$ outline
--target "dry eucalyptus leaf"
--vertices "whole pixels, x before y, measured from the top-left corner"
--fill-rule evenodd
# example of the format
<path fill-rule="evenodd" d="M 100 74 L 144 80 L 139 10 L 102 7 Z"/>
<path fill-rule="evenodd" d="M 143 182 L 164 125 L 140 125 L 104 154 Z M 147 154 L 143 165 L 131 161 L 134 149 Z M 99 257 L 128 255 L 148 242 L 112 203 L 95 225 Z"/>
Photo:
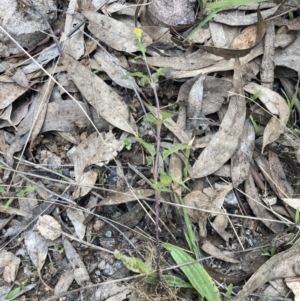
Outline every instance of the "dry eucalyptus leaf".
<path fill-rule="evenodd" d="M 275 18 L 274 21 L 276 26 L 285 26 L 290 30 L 300 30 L 300 16 L 297 17 L 292 19 L 279 18 Z"/>
<path fill-rule="evenodd" d="M 272 180 L 276 186 L 277 191 L 277 195 L 281 198 L 289 198 L 293 197 L 294 191 L 292 187 L 289 183 L 287 179 L 281 163 L 278 157 L 274 152 L 270 151 L 269 152 L 269 163 L 271 174 L 271 175 Z"/>
<path fill-rule="evenodd" d="M 88 272 L 84 264 L 79 255 L 74 248 L 70 242 L 65 238 L 63 238 L 63 244 L 65 251 L 66 256 L 73 269 L 73 273 L 75 280 L 78 284 L 79 285 L 83 285 L 85 281 L 89 281 L 90 279 Z"/>
<path fill-rule="evenodd" d="M 106 44 L 112 48 L 119 51 L 123 51 L 128 53 L 140 51 L 137 45 L 135 36 L 133 32 L 134 28 L 133 26 L 129 26 L 122 22 L 113 19 L 113 18 L 91 11 L 83 11 L 83 15 L 89 20 L 88 28 L 93 35 L 98 39 Z M 152 43 L 152 39 L 148 35 L 144 33 L 142 41 L 145 47 Z"/>
<path fill-rule="evenodd" d="M 290 277 L 298 276 L 294 269 L 298 270 L 299 260 L 300 239 L 298 239 L 292 246 L 289 250 L 277 254 L 272 257 L 256 271 L 243 287 L 241 291 L 237 295 L 234 299 L 238 301 L 245 300 L 245 298 L 255 290 L 260 287 L 267 282 L 274 279 Z"/>
<path fill-rule="evenodd" d="M 95 164 L 100 166 L 104 163 L 106 164 L 113 159 L 114 159 L 118 152 L 124 147 L 124 143 L 121 141 L 116 139 L 113 133 L 110 132 L 102 134 L 100 137 L 97 132 L 91 135 L 77 147 L 73 155 L 73 159 L 75 171 L 75 177 L 77 180 L 80 176 L 80 174 L 88 165 Z"/>
<path fill-rule="evenodd" d="M 174 69 L 181 70 L 193 70 L 206 67 L 214 64 L 216 60 L 221 60 L 211 57 L 206 57 L 202 54 L 204 53 L 196 52 L 188 56 L 178 57 L 166 57 L 162 56 L 156 57 L 151 57 L 147 58 L 149 65 L 160 67 L 170 67 Z"/>
<path fill-rule="evenodd" d="M 5 108 L 7 107 L 14 102 L 14 101 L 28 90 L 28 88 L 25 88 L 15 83 L 6 83 L 0 82 L 0 92 L 1 90 L 0 97 L 0 110 Z"/>
<path fill-rule="evenodd" d="M 61 227 L 60 225 L 52 216 L 48 215 L 42 215 L 44 216 L 40 216 L 37 223 L 37 228 L 41 235 L 46 239 L 53 240 L 57 239 L 61 235 L 60 230 L 61 232 Z"/>
<path fill-rule="evenodd" d="M 11 282 L 15 281 L 21 260 L 15 255 L 12 253 L 5 250 L 1 250 L 0 253 L 0 270 L 2 274 L 3 272 L 3 280 L 8 283 L 13 283 Z"/>
<path fill-rule="evenodd" d="M 233 257 L 235 256 L 228 251 L 222 251 L 211 243 L 208 239 L 204 239 L 202 244 L 201 247 L 202 250 L 210 255 L 215 257 L 223 261 L 228 262 L 234 263 L 238 263 L 241 262 L 237 259 Z"/>
<path fill-rule="evenodd" d="M 190 170 L 191 177 L 196 178 L 204 177 L 216 171 L 230 158 L 237 147 L 240 135 L 242 134 L 243 126 L 245 119 L 246 110 L 245 99 L 240 92 L 240 88 L 237 87 L 236 91 L 239 95 L 232 96 L 226 113 L 223 119 L 219 130 L 212 139 L 200 155 Z M 235 76 L 239 77 L 241 82 L 240 66 L 238 62 L 235 72 Z"/>
<path fill-rule="evenodd" d="M 70 55 L 76 59 L 79 59 L 84 53 L 84 34 L 82 31 L 84 28 L 84 23 L 77 32 L 72 36 L 67 39 L 66 40 L 67 35 L 76 25 L 81 20 L 75 17 L 76 16 L 77 4 L 78 0 L 71 0 L 68 5 L 68 9 L 66 14 L 66 18 L 65 22 L 64 31 L 61 37 L 61 41 L 64 41 L 64 52 Z"/>
<path fill-rule="evenodd" d="M 67 208 L 67 213 L 68 217 L 72 223 L 74 227 L 77 237 L 81 240 L 83 239 L 85 235 L 86 227 L 83 223 L 85 219 L 84 213 L 80 210 L 73 209 L 71 208 Z"/>
<path fill-rule="evenodd" d="M 233 154 L 231 158 L 231 175 L 233 186 L 236 187 L 240 184 L 246 179 L 248 178 L 250 165 L 252 159 L 255 142 L 255 131 L 251 123 L 247 119 L 244 124 L 243 131 L 241 135 L 239 140 L 239 144 L 236 150 Z"/>
<path fill-rule="evenodd" d="M 32 114 L 33 120 L 34 118 L 33 128 L 31 132 L 31 136 L 30 149 L 32 148 L 33 144 L 34 141 L 39 134 L 42 129 L 47 111 L 49 99 L 50 99 L 54 85 L 54 81 L 50 79 L 49 78 L 43 85 L 40 90 L 35 96 L 36 100 L 36 104 L 34 110 Z"/>
<path fill-rule="evenodd" d="M 297 210 L 298 209 L 300 209 L 300 198 L 282 198 L 283 201 L 291 207 Z"/>
<path fill-rule="evenodd" d="M 276 217 L 268 210 L 267 210 L 262 201 L 260 196 L 259 195 L 252 176 L 250 173 L 248 178 L 245 182 L 245 192 L 247 200 L 248 203 L 256 217 L 260 218 L 269 219 L 273 220 L 272 219 L 276 220 Z M 275 233 L 278 233 L 284 230 L 284 224 L 263 220 L 260 221 L 263 223 L 271 230 Z"/>
<path fill-rule="evenodd" d="M 121 65 L 117 58 L 115 56 L 113 62 L 102 49 L 98 49 L 96 53 L 94 55 L 95 60 L 97 61 L 103 71 L 105 71 L 112 80 L 117 84 L 121 86 L 130 89 L 134 89 L 135 87 L 138 91 L 140 89 L 139 88 L 136 83 L 134 78 L 130 77 L 131 76 L 126 77 L 127 71 L 117 65 Z M 120 70 L 120 67 L 124 71 Z"/>
<path fill-rule="evenodd" d="M 39 272 L 40 272 L 45 262 L 48 252 L 48 246 L 46 241 L 42 235 L 38 232 L 31 229 L 24 232 L 24 241 L 31 260 L 32 262 L 36 267 Z"/>
<path fill-rule="evenodd" d="M 19 68 L 18 68 L 11 78 L 14 82 L 21 86 L 25 88 L 29 88 L 29 86 L 30 86 L 27 78 L 24 72 Z"/>
<path fill-rule="evenodd" d="M 255 83 L 251 82 L 244 86 L 244 90 L 249 93 L 254 94 L 260 91 L 259 99 L 261 100 L 270 112 L 273 115 L 266 127 L 264 133 L 263 141 L 263 145 L 262 152 L 264 147 L 269 144 L 277 140 L 284 131 L 288 120 L 290 115 L 290 111 L 287 102 L 277 93 L 265 87 L 259 85 Z"/>
<path fill-rule="evenodd" d="M 134 189 L 134 190 L 124 193 L 117 193 L 101 200 L 100 205 L 100 206 L 113 205 L 125 203 L 135 200 L 149 197 L 152 195 L 154 195 L 155 191 L 151 189 Z"/>
<path fill-rule="evenodd" d="M 195 46 L 206 51 L 222 57 L 231 58 L 243 57 L 250 53 L 250 51 L 254 48 L 260 43 L 264 36 L 267 30 L 267 25 L 264 21 L 259 9 L 257 11 L 257 22 L 256 29 L 257 27 L 256 34 L 256 38 L 254 42 L 251 46 L 247 48 L 231 49 L 206 46 L 195 44 L 193 45 Z M 239 18 L 239 16 L 234 16 L 235 20 Z M 243 20 L 246 16 L 242 16 Z"/>
<path fill-rule="evenodd" d="M 258 18 L 256 13 L 254 13 L 242 16 L 238 15 L 239 16 L 219 13 L 212 19 L 216 22 L 229 25 L 232 26 L 244 26 L 251 25 L 257 22 Z M 278 5 L 274 7 L 260 12 L 263 19 L 264 18 L 265 19 L 271 16 L 276 12 L 279 7 L 279 5 Z"/>
<path fill-rule="evenodd" d="M 62 62 L 66 67 L 70 76 L 82 94 L 86 99 L 97 111 L 105 120 L 114 126 L 119 128 L 134 135 L 137 135 L 136 125 L 127 105 L 123 102 L 121 97 L 109 86 L 89 69 L 79 62 L 67 55 L 64 55 Z"/>

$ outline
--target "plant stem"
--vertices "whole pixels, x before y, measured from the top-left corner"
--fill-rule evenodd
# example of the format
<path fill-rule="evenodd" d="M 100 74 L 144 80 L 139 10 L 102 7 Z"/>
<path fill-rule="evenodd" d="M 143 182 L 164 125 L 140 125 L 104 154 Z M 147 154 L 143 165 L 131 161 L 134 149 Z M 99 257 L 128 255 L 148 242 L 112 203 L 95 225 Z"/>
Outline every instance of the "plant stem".
<path fill-rule="evenodd" d="M 156 223 L 155 227 L 156 239 L 156 269 L 158 281 L 162 280 L 161 279 L 160 264 L 160 249 L 159 234 L 161 230 L 160 227 L 159 222 L 160 212 L 160 191 L 156 189 L 155 194 L 155 207 Z M 156 143 L 156 155 L 154 164 L 153 169 L 153 173 L 154 183 L 156 184 L 158 183 L 158 179 L 159 171 L 158 172 L 159 164 L 160 143 L 161 141 L 161 124 L 157 124 Z M 154 81 L 148 64 L 147 61 L 145 53 L 143 53 L 143 59 L 144 59 L 148 74 L 149 74 L 149 83 L 154 93 L 155 103 L 156 101 L 157 114 L 157 118 L 159 118 L 160 112 L 160 107 L 157 93 Z"/>

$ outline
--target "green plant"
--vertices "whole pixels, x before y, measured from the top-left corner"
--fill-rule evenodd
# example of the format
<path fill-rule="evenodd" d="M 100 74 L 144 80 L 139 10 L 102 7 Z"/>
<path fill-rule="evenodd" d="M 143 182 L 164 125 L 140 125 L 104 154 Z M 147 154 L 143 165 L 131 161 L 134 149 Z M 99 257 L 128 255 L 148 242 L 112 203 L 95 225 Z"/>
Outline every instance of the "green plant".
<path fill-rule="evenodd" d="M 36 189 L 32 186 L 27 186 L 26 188 L 19 191 L 16 195 L 16 197 L 24 197 L 26 193 L 28 193 L 33 191 Z M 8 208 L 15 198 L 15 197 L 10 197 L 5 204 L 5 208 Z M 6 193 L 7 192 L 3 193 L 6 194 Z M 2 192 L 1 193 L 2 195 Z"/>
<path fill-rule="evenodd" d="M 262 256 L 273 257 L 271 256 L 275 255 L 276 251 L 276 247 L 272 246 L 269 250 L 264 248 L 262 250 Z"/>

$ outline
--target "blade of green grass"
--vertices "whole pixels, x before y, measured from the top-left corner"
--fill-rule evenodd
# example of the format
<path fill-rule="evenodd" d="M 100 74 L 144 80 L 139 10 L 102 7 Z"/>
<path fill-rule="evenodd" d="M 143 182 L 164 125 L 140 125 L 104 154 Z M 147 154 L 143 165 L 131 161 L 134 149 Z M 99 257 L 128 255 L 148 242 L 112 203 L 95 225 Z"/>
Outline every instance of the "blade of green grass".
<path fill-rule="evenodd" d="M 192 285 L 202 297 L 206 298 L 209 301 L 221 301 L 220 295 L 218 289 L 210 276 L 199 262 L 196 262 L 191 264 L 181 267 L 181 269 L 188 279 Z M 171 252 L 172 257 L 177 264 L 181 264 L 191 262 L 195 260 L 183 250 L 180 248 L 165 242 L 162 246 L 166 249 Z"/>
<path fill-rule="evenodd" d="M 223 1 L 207 3 L 206 6 L 206 8 L 215 9 L 225 8 L 230 6 L 234 6 L 247 5 L 262 2 L 266 2 L 266 0 L 225 0 Z"/>

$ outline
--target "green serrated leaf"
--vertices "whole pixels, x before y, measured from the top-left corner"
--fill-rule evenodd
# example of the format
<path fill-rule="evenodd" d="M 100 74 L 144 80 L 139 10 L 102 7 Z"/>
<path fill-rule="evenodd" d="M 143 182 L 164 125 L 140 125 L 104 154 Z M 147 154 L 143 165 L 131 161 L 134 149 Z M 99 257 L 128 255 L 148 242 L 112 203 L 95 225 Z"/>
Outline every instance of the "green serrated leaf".
<path fill-rule="evenodd" d="M 165 150 L 163 150 L 162 155 L 163 155 L 163 159 L 165 159 L 170 155 L 181 150 L 183 150 L 191 147 L 185 144 L 176 144 Z"/>
<path fill-rule="evenodd" d="M 22 287 L 18 287 L 8 293 L 5 298 L 5 300 L 10 300 L 17 296 L 20 291 L 21 291 Z"/>
<path fill-rule="evenodd" d="M 114 254 L 115 258 L 121 260 L 128 270 L 129 270 L 135 273 L 150 273 L 154 271 L 154 269 L 150 266 L 149 266 L 141 260 L 139 258 L 133 257 L 129 257 L 125 255 L 123 255 L 117 250 L 115 250 Z"/>
<path fill-rule="evenodd" d="M 154 145 L 151 144 L 146 142 L 142 139 L 138 137 L 134 137 L 134 139 L 143 145 L 146 150 L 150 153 L 150 155 L 154 157 L 156 155 L 156 151 Z"/>
<path fill-rule="evenodd" d="M 212 279 L 199 262 L 196 262 L 191 264 L 181 267 L 181 269 L 188 279 L 192 285 L 202 297 L 207 299 L 209 301 L 221 301 L 220 294 L 217 288 Z M 191 262 L 195 260 L 183 250 L 176 246 L 166 243 L 165 242 L 162 246 L 166 249 L 171 252 L 172 257 L 177 264 L 181 264 Z"/>

